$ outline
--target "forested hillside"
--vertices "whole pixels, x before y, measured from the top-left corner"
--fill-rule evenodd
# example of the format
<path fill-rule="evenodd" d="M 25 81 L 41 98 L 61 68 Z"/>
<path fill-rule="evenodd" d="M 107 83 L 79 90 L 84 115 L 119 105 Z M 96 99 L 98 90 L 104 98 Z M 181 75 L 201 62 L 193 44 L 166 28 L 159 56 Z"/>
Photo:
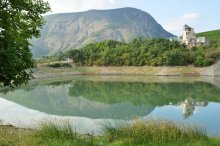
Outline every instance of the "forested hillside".
<path fill-rule="evenodd" d="M 170 66 L 175 66 L 190 65 L 192 64 L 196 66 L 208 66 L 212 64 L 219 58 L 220 54 L 220 46 L 219 42 L 211 42 L 209 46 L 204 46 L 194 47 L 190 49 L 176 41 L 171 41 L 167 39 L 159 39 L 153 38 L 155 39 L 135 39 L 130 43 L 123 43 L 116 41 L 109 40 L 97 43 L 90 44 L 80 49 L 76 50 L 72 50 L 69 52 L 69 56 L 77 65 L 92 66 L 94 65 L 99 66 L 141 66 L 145 65 L 156 66 L 161 66 L 165 65 Z"/>

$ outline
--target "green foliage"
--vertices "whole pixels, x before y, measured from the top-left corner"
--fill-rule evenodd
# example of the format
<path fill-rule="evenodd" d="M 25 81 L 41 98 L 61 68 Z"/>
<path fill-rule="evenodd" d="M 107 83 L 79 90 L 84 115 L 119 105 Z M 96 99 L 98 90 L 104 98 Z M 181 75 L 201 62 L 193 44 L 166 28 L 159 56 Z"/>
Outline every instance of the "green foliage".
<path fill-rule="evenodd" d="M 192 54 L 193 64 L 196 66 L 207 66 L 211 65 L 217 61 L 220 57 L 220 43 L 217 41 L 210 41 L 210 44 L 206 46 L 202 46 L 194 47 L 192 49 Z"/>
<path fill-rule="evenodd" d="M 42 15 L 50 10 L 48 3 L 41 0 L 28 0 L 30 1 L 22 0 L 1 0 L 0 3 L 0 85 L 8 86 L 19 85 L 27 82 L 32 77 L 32 73 L 30 69 L 34 66 L 34 62 L 32 58 L 32 55 L 29 48 L 31 44 L 30 45 L 29 40 L 33 37 L 40 37 L 40 29 L 43 25 L 45 21 L 44 20 Z"/>
<path fill-rule="evenodd" d="M 156 66 L 160 66 L 164 65 L 171 66 L 180 66 L 193 64 L 196 66 L 207 66 L 212 64 L 219 58 L 220 54 L 220 49 L 212 52 L 211 50 L 217 49 L 220 45 L 218 42 L 214 41 L 210 42 L 210 45 L 206 46 L 193 47 L 191 50 L 186 48 L 187 47 L 176 41 L 170 41 L 166 39 L 146 39 L 136 38 L 132 42 L 128 44 L 110 40 L 98 43 L 90 44 L 78 50 L 71 50 L 69 53 L 69 58 L 71 58 L 76 65 L 82 65 L 91 66 L 95 65 L 100 66 L 141 66 L 145 65 Z"/>
<path fill-rule="evenodd" d="M 186 65 L 190 63 L 190 55 L 189 51 L 188 51 L 185 49 L 179 50 L 181 49 L 176 49 L 167 51 L 164 53 L 165 63 L 167 65 L 175 66 L 180 65 Z"/>

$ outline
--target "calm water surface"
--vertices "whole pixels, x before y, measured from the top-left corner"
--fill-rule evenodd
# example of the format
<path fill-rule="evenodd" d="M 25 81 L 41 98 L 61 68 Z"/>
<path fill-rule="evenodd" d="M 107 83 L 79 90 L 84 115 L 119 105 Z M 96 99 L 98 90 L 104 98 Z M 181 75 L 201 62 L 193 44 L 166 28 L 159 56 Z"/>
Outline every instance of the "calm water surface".
<path fill-rule="evenodd" d="M 41 120 L 68 120 L 72 123 L 78 132 L 83 133 L 99 134 L 101 132 L 99 124 L 110 120 L 128 122 L 137 119 L 149 120 L 150 119 L 166 119 L 181 123 L 195 124 L 207 130 L 208 134 L 220 136 L 220 78 L 202 77 L 193 77 L 189 78 L 183 77 L 162 77 L 136 76 L 79 76 L 67 79 L 39 80 L 32 81 L 29 85 L 13 89 L 4 88 L 0 90 L 0 120 L 5 124 L 11 124 L 20 127 L 27 127 L 31 128 L 36 127 Z"/>

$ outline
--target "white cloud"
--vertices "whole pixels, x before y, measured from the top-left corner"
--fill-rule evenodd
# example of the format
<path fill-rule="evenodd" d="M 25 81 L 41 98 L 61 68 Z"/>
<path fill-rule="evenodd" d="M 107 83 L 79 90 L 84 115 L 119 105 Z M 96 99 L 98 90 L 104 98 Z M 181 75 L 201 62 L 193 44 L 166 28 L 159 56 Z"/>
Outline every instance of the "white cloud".
<path fill-rule="evenodd" d="M 84 11 L 92 9 L 109 9 L 123 7 L 121 6 L 125 5 L 120 2 L 116 2 L 116 0 L 44 0 L 47 1 L 51 4 L 52 13 L 58 13 L 73 12 L 77 12 Z"/>
<path fill-rule="evenodd" d="M 184 19 L 187 20 L 194 20 L 198 19 L 200 15 L 198 14 L 200 13 L 196 13 L 194 12 L 192 13 L 188 13 L 183 16 Z"/>
<path fill-rule="evenodd" d="M 183 25 L 187 24 L 191 25 L 189 24 L 193 24 L 200 18 L 200 14 L 195 12 L 190 13 L 184 14 L 184 15 L 177 18 L 165 25 L 162 26 L 168 31 L 174 34 L 179 36 L 180 34 L 181 36 L 182 30 Z"/>

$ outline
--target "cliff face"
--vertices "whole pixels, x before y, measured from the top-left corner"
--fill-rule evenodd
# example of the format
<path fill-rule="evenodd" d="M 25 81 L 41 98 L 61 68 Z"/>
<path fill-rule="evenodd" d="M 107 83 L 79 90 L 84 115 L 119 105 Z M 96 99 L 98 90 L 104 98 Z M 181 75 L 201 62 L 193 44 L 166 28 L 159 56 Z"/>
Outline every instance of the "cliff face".
<path fill-rule="evenodd" d="M 85 12 L 71 13 L 49 15 L 45 17 L 47 22 L 43 28 L 41 32 L 41 37 L 37 39 L 34 39 L 31 41 L 33 45 L 32 52 L 36 58 L 45 55 L 49 55 L 59 51 L 64 51 L 73 48 L 78 48 L 88 43 L 97 42 L 105 40 L 115 40 L 124 42 L 128 42 L 133 39 L 137 37 L 158 37 L 163 38 L 172 37 L 173 35 L 168 32 L 161 27 L 150 14 L 140 10 L 132 8 L 119 8 L 121 9 L 103 10 L 90 10 Z"/>

